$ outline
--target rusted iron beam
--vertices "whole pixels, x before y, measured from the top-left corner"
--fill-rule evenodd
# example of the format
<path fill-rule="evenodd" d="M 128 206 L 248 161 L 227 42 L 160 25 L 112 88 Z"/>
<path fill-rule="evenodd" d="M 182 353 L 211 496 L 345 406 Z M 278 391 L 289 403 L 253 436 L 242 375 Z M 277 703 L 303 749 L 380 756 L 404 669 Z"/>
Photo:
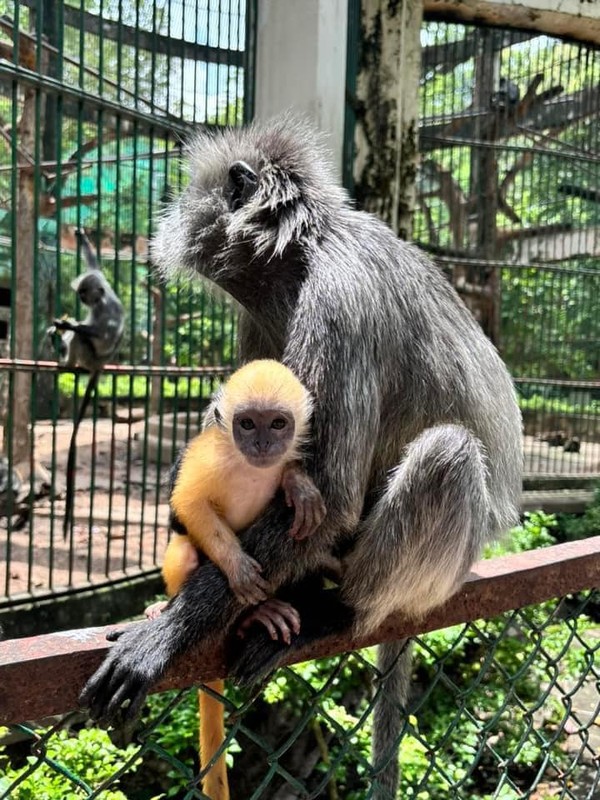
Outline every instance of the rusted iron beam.
<path fill-rule="evenodd" d="M 573 592 L 600 587 L 600 536 L 589 539 L 477 563 L 465 584 L 453 598 L 418 623 L 408 621 L 397 614 L 390 616 L 382 626 L 367 637 L 329 636 L 295 654 L 295 661 L 319 658 L 479 619 L 489 618 L 506 611 L 538 603 Z M 19 722 L 65 712 L 77 707 L 77 697 L 86 680 L 101 662 L 109 646 L 104 636 L 116 626 L 106 626 L 0 642 L 0 724 Z M 188 654 L 170 669 L 165 679 L 153 691 L 186 687 L 198 682 L 213 680 L 226 674 L 222 647 Z M 153 624 L 145 622 L 129 624 Z"/>

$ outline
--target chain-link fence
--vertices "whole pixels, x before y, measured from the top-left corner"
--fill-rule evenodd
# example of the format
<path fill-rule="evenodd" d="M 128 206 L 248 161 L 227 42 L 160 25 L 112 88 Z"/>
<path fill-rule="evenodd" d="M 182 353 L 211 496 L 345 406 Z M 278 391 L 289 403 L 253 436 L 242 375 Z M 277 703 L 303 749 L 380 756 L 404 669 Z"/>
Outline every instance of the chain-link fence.
<path fill-rule="evenodd" d="M 600 320 L 596 303 L 600 288 L 599 163 L 600 125 L 600 50 L 531 32 L 428 22 L 423 27 L 420 146 L 421 155 L 414 239 L 431 252 L 504 357 L 516 381 L 524 417 L 526 477 L 600 475 Z"/>
<path fill-rule="evenodd" d="M 476 620 L 417 637 L 415 644 L 412 694 L 407 709 L 399 709 L 403 722 L 400 738 L 401 788 L 398 797 L 426 800 L 516 798 L 594 800 L 600 790 L 599 744 L 600 674 L 598 667 L 600 594 L 582 592 L 510 612 L 489 620 Z M 370 797 L 377 784 L 377 772 L 384 764 L 372 765 L 369 757 L 373 706 L 379 692 L 386 692 L 386 677 L 375 668 L 373 649 L 284 668 L 258 696 L 229 687 L 223 700 L 226 712 L 231 797 L 248 799 L 337 798 L 360 800 Z M 202 798 L 197 759 L 197 692 L 184 689 L 151 696 L 138 723 L 107 732 L 91 726 L 79 712 L 44 723 L 25 722 L 2 730 L 0 799 L 95 797 L 111 800 L 157 798 Z M 390 744 L 388 758 L 395 758 L 395 742 Z"/>
<path fill-rule="evenodd" d="M 198 429 L 201 411 L 218 378 L 229 370 L 235 358 L 236 312 L 230 300 L 215 297 L 196 284 L 161 284 L 151 270 L 147 248 L 155 219 L 171 195 L 187 180 L 180 162 L 182 144 L 197 126 L 236 125 L 252 117 L 255 0 L 154 0 L 146 3 L 7 0 L 0 2 L 0 414 L 3 438 L 1 474 L 13 471 L 12 481 L 0 479 L 0 513 L 8 526 L 0 525 L 0 608 L 125 578 L 155 569 L 166 542 L 167 508 L 163 479 L 178 447 Z M 91 410 L 79 431 L 74 523 L 66 542 L 62 537 L 67 450 L 74 420 L 88 377 L 56 369 L 56 343 L 46 332 L 53 319 L 68 314 L 83 319 L 86 309 L 78 304 L 70 281 L 88 265 L 75 230 L 84 231 L 102 269 L 125 306 L 125 330 L 116 359 L 119 369 L 105 369 Z"/>

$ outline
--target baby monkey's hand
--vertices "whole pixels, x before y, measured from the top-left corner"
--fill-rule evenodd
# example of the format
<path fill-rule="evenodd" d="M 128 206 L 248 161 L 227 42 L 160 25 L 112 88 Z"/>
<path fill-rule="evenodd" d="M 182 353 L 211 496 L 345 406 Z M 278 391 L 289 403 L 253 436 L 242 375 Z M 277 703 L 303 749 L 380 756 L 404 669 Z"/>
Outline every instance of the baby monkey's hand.
<path fill-rule="evenodd" d="M 269 583 L 262 577 L 262 567 L 256 560 L 240 549 L 232 559 L 227 571 L 227 576 L 230 586 L 238 601 L 244 605 L 256 605 L 268 598 Z"/>
<path fill-rule="evenodd" d="M 326 514 L 326 508 L 320 492 L 311 479 L 297 462 L 286 467 L 283 474 L 281 485 L 284 491 L 287 505 L 295 509 L 295 515 L 290 534 L 294 539 L 301 540 L 311 536 L 321 524 Z"/>

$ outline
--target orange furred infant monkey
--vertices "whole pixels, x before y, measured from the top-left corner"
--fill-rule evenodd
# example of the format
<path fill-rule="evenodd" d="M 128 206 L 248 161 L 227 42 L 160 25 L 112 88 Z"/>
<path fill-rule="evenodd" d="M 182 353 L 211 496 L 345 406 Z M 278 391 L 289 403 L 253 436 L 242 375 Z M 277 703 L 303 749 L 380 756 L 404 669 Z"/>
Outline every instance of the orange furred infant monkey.
<path fill-rule="evenodd" d="M 225 575 L 234 594 L 243 605 L 252 606 L 261 603 L 246 619 L 242 627 L 256 621 L 265 625 L 274 639 L 279 635 L 289 642 L 290 629 L 298 633 L 299 619 L 294 609 L 275 599 L 268 600 L 269 585 L 261 576 L 261 566 L 243 550 L 236 533 L 244 529 L 262 513 L 280 487 L 285 491 L 287 504 L 294 507 L 295 515 L 290 534 L 300 539 L 312 534 L 324 519 L 325 509 L 320 493 L 299 463 L 299 448 L 307 436 L 312 406 L 311 395 L 288 368 L 273 359 L 249 362 L 233 374 L 219 393 L 213 412 L 214 422 L 189 443 L 175 466 L 170 499 L 172 537 L 166 551 L 162 571 L 168 595 L 173 596 L 196 567 L 202 554 L 216 564 Z M 221 702 L 200 691 L 200 762 L 203 770 L 224 740 L 223 706 Z M 212 800 L 229 800 L 225 759 L 223 754 L 203 779 L 202 790 Z M 163 603 L 148 609 L 149 616 L 157 615 Z M 223 692 L 221 681 L 209 685 L 214 691 Z"/>

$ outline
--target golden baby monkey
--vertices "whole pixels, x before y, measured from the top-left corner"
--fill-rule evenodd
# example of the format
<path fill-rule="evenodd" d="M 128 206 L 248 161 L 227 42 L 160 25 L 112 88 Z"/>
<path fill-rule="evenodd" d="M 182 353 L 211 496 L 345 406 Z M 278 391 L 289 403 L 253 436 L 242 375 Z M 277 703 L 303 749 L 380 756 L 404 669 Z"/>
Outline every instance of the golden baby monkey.
<path fill-rule="evenodd" d="M 175 465 L 170 498 L 171 525 L 175 533 L 168 544 L 162 571 L 168 595 L 175 595 L 204 555 L 221 569 L 238 601 L 245 606 L 259 606 L 242 622 L 242 630 L 255 621 L 265 625 L 273 638 L 279 637 L 289 642 L 292 631 L 298 634 L 300 621 L 296 611 L 288 604 L 269 598 L 269 585 L 262 575 L 261 565 L 244 551 L 236 534 L 260 516 L 280 487 L 284 490 L 288 505 L 293 506 L 295 513 L 290 535 L 300 540 L 312 534 L 325 517 L 325 507 L 319 491 L 304 471 L 299 460 L 301 444 L 306 440 L 312 407 L 312 397 L 290 369 L 273 359 L 249 362 L 233 374 L 220 392 L 213 410 L 214 423 L 189 443 Z M 200 691 L 200 761 L 203 770 L 221 744 L 224 736 L 223 704 L 207 694 Z M 224 754 L 203 779 L 203 792 L 213 800 L 228 800 L 229 794 Z M 164 603 L 149 608 L 149 616 L 156 616 Z M 209 684 L 217 692 L 223 692 L 223 681 Z"/>

